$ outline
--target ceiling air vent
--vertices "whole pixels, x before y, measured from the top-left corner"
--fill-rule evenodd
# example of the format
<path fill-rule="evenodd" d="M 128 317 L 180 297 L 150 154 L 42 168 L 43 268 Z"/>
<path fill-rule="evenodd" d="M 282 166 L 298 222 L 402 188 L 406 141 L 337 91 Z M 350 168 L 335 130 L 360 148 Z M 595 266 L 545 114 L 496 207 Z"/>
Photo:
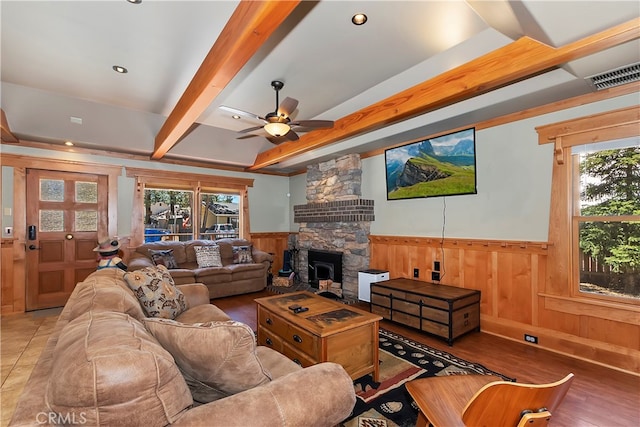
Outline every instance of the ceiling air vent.
<path fill-rule="evenodd" d="M 600 74 L 587 77 L 586 78 L 590 85 L 596 88 L 596 90 L 602 90 L 622 85 L 640 80 L 640 63 L 637 63 L 611 70 Z"/>

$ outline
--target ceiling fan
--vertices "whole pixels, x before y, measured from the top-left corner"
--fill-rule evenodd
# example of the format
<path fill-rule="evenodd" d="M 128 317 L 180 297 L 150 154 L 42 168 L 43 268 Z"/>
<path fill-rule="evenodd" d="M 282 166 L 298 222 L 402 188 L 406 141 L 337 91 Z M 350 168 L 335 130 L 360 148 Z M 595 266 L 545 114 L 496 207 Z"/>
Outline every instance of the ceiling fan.
<path fill-rule="evenodd" d="M 329 120 L 298 120 L 292 121 L 290 116 L 296 109 L 298 104 L 298 100 L 287 97 L 279 104 L 279 91 L 285 86 L 282 81 L 275 80 L 270 83 L 276 94 L 276 99 L 275 110 L 262 117 L 255 114 L 244 111 L 234 108 L 222 105 L 218 108 L 232 113 L 236 115 L 243 116 L 262 121 L 264 125 L 247 128 L 238 132 L 244 134 L 249 134 L 263 129 L 268 134 L 267 139 L 273 143 L 278 144 L 287 141 L 294 141 L 299 139 L 297 132 L 306 132 L 316 129 L 333 127 L 334 122 Z M 258 136 L 254 134 L 238 137 L 243 138 Z"/>

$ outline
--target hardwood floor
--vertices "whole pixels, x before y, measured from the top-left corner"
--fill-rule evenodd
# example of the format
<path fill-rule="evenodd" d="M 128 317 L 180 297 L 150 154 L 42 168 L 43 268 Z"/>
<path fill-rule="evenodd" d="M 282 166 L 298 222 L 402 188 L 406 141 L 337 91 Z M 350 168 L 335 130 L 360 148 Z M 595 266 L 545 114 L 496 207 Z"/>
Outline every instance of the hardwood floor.
<path fill-rule="evenodd" d="M 500 338 L 484 333 L 474 333 L 461 337 L 450 348 L 443 340 L 431 337 L 418 331 L 382 320 L 381 327 L 403 335 L 411 339 L 453 354 L 468 361 L 479 363 L 488 368 L 517 379 L 520 383 L 540 383 L 556 381 L 570 372 L 575 373 L 575 379 L 569 392 L 550 422 L 551 426 L 584 427 L 640 426 L 640 377 L 550 352 L 528 345 Z M 21 391 L 54 325 L 59 311 L 53 310 L 43 311 L 3 317 L 1 323 L 2 385 L 0 390 L 1 408 L 0 426 L 7 426 Z M 241 296 L 217 299 L 212 302 L 235 320 L 246 323 L 255 330 L 257 324 L 254 298 L 271 295 L 265 291 Z M 368 304 L 360 304 L 360 308 L 368 310 Z"/>
<path fill-rule="evenodd" d="M 416 330 L 383 320 L 380 326 L 416 341 L 447 352 L 471 362 L 479 363 L 488 368 L 514 378 L 521 383 L 542 383 L 558 381 L 571 371 L 575 376 L 571 389 L 560 406 L 551 419 L 550 426 L 585 427 L 623 427 L 640 426 L 640 377 L 547 351 L 522 343 L 512 341 L 484 333 L 474 333 L 458 338 L 450 348 L 444 340 L 432 337 Z M 264 292 L 214 300 L 213 303 L 222 309 L 235 320 L 246 323 L 255 330 L 257 323 L 254 299 L 268 294 Z M 368 304 L 362 302 L 358 307 L 368 311 Z"/>

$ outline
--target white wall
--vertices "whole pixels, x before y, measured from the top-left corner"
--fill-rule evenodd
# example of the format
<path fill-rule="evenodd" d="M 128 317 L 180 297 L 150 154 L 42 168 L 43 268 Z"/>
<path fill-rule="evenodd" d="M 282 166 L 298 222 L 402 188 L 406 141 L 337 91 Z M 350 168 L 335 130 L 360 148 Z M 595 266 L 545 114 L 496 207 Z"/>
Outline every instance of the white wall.
<path fill-rule="evenodd" d="M 231 176 L 254 179 L 254 187 L 249 188 L 250 228 L 252 232 L 260 232 L 289 231 L 290 227 L 288 209 L 289 178 L 276 176 L 246 173 L 177 165 L 146 161 L 113 158 L 106 156 L 72 153 L 2 144 L 2 153 L 9 153 L 34 156 L 44 158 L 52 158 L 130 167 L 179 172 L 225 176 Z M 135 188 L 135 180 L 126 176 L 123 168 L 123 175 L 118 177 L 118 190 L 117 235 L 123 237 L 129 235 L 131 230 L 131 214 L 133 207 L 133 196 Z M 13 179 L 3 179 L 2 184 L 2 199 L 4 208 L 5 200 L 13 202 Z M 2 215 L 2 226 L 13 226 L 13 218 Z M 12 174 L 13 168 L 3 167 L 3 178 L 7 177 Z"/>
<path fill-rule="evenodd" d="M 535 127 L 561 121 L 638 104 L 638 94 L 632 94 L 621 97 L 569 109 L 495 127 L 476 132 L 477 194 L 445 197 L 387 201 L 386 196 L 384 160 L 384 154 L 362 160 L 362 198 L 375 200 L 375 220 L 371 226 L 371 234 L 429 237 L 437 237 L 443 234 L 444 224 L 444 237 L 536 241 L 548 241 L 548 231 L 553 151 L 553 144 L 539 145 Z M 304 194 L 305 178 L 301 175 L 291 179 L 290 190 L 292 194 Z M 299 227 L 291 219 L 292 230 L 296 231 Z"/>

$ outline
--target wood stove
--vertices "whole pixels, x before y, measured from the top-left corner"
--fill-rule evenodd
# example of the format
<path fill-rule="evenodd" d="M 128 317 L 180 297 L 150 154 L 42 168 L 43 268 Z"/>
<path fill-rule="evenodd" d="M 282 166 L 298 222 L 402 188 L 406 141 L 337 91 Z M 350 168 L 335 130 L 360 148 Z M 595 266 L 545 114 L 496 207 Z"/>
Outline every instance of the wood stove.
<path fill-rule="evenodd" d="M 313 249 L 309 249 L 308 254 L 308 278 L 310 286 L 315 288 L 319 288 L 320 282 L 328 280 L 335 283 L 342 283 L 342 252 Z"/>

